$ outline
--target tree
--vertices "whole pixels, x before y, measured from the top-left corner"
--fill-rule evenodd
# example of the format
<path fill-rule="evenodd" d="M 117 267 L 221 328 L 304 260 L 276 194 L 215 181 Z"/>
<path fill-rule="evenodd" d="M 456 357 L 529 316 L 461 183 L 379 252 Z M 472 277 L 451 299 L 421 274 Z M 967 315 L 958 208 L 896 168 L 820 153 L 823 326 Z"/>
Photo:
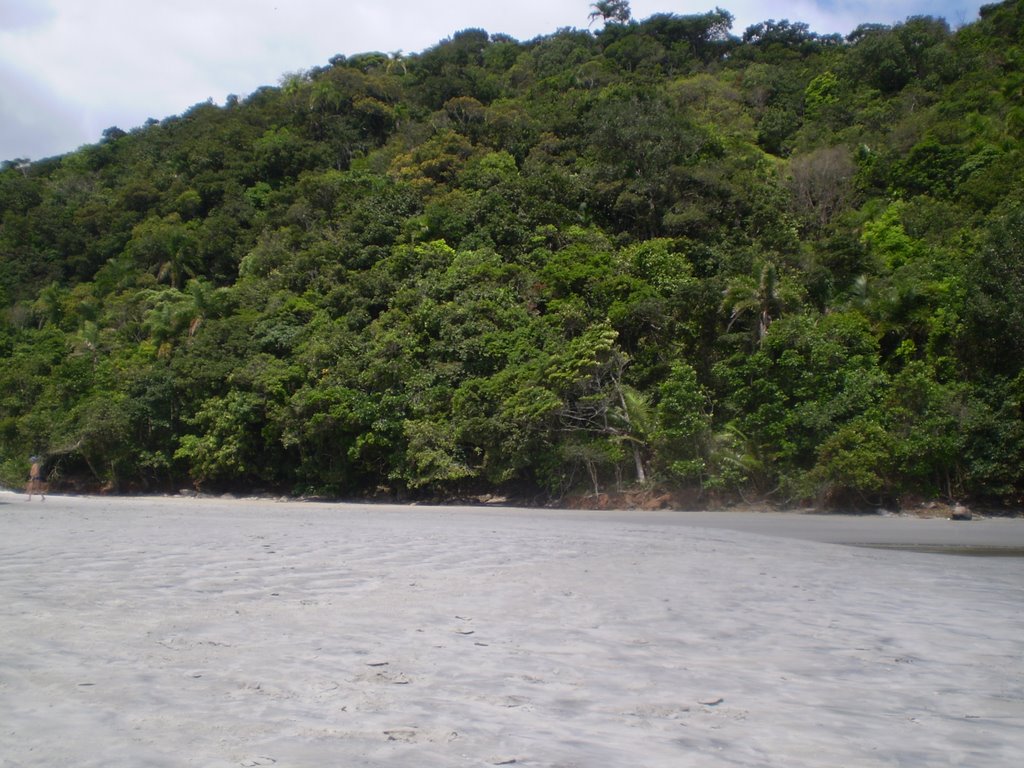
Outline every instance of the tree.
<path fill-rule="evenodd" d="M 0 480 L 17 476 L 25 449 L 63 451 L 55 464 L 83 487 L 171 488 L 187 482 L 357 496 L 383 488 L 418 497 L 485 492 L 556 496 L 578 486 L 595 492 L 635 480 L 830 503 L 879 501 L 909 490 L 1012 501 L 1022 493 L 1024 229 L 1024 108 L 1018 107 L 1021 2 L 1004 2 L 957 31 L 930 17 L 859 28 L 846 42 L 787 21 L 757 23 L 738 41 L 727 11 L 633 19 L 629 2 L 587 2 L 597 33 L 569 28 L 525 42 L 466 29 L 420 53 L 340 56 L 220 107 L 210 101 L 48 161 L 0 163 L 0 455 Z"/>
<path fill-rule="evenodd" d="M 704 477 L 707 469 L 706 458 L 711 420 L 709 395 L 698 382 L 696 372 L 690 364 L 678 360 L 672 366 L 668 375 L 658 388 L 659 399 L 656 409 L 656 429 L 653 440 L 659 465 L 673 480 L 690 483 L 700 482 Z"/>
<path fill-rule="evenodd" d="M 852 182 L 857 169 L 848 150 L 842 147 L 829 147 L 794 157 L 790 162 L 791 188 L 796 209 L 812 221 L 815 226 L 822 228 L 828 225 L 847 203 L 852 195 Z"/>
<path fill-rule="evenodd" d="M 791 315 L 777 320 L 753 353 L 740 352 L 716 365 L 713 372 L 722 392 L 719 401 L 724 420 L 752 447 L 753 453 L 779 485 L 778 490 L 793 498 L 814 497 L 804 474 L 813 468 L 822 444 L 842 426 L 859 417 L 877 415 L 877 407 L 889 388 L 889 379 L 879 365 L 879 345 L 867 321 L 859 313 L 833 313 L 821 316 Z"/>
<path fill-rule="evenodd" d="M 715 10 L 700 14 L 681 15 L 669 14 L 655 14 L 640 24 L 638 29 L 660 41 L 678 56 L 685 52 L 685 59 L 677 60 L 680 67 L 686 66 L 694 59 L 705 64 L 718 60 L 733 47 L 736 40 L 729 35 L 734 19 L 733 14 L 716 6 Z"/>
<path fill-rule="evenodd" d="M 568 443 L 575 458 L 582 460 L 597 488 L 596 466 L 603 460 L 614 468 L 620 455 L 626 448 L 632 459 L 637 483 L 645 483 L 646 477 L 643 454 L 651 422 L 645 398 L 624 382 L 624 373 L 628 360 L 616 346 L 617 333 L 603 322 L 589 327 L 579 336 L 569 341 L 564 350 L 554 357 L 546 373 L 548 385 L 562 397 L 562 406 L 558 413 L 559 429 L 570 436 Z"/>
<path fill-rule="evenodd" d="M 969 293 L 966 309 L 965 327 L 956 341 L 960 355 L 969 370 L 986 371 L 1011 378 L 1019 376 L 1024 369 L 1024 242 L 1024 203 L 1013 202 L 993 215 L 981 234 L 981 242 L 968 250 L 964 260 L 964 282 Z"/>
<path fill-rule="evenodd" d="M 631 10 L 628 0 L 601 0 L 591 4 L 592 10 L 588 17 L 592 23 L 599 18 L 606 23 L 613 23 L 624 24 L 628 23 L 631 17 Z"/>
<path fill-rule="evenodd" d="M 877 506 L 890 502 L 889 495 L 897 480 L 893 467 L 892 436 L 873 417 L 859 417 L 842 426 L 821 444 L 815 466 L 807 476 L 807 492 L 819 501 L 832 506 Z"/>
<path fill-rule="evenodd" d="M 190 474 L 197 486 L 211 483 L 258 479 L 260 463 L 260 425 L 263 417 L 261 400 L 255 393 L 233 390 L 224 397 L 213 398 L 205 402 L 190 423 L 200 431 L 182 436 L 174 458 L 188 462 Z"/>
<path fill-rule="evenodd" d="M 729 281 L 724 292 L 722 307 L 730 316 L 726 329 L 727 334 L 737 321 L 746 317 L 752 321 L 752 331 L 755 342 L 761 345 L 771 324 L 787 309 L 797 305 L 802 297 L 802 293 L 792 279 L 785 275 L 781 275 L 773 261 L 764 261 L 756 272 L 756 277 L 752 274 L 736 276 Z"/>
<path fill-rule="evenodd" d="M 159 280 L 167 280 L 173 288 L 181 288 L 187 278 L 197 276 L 201 267 L 197 256 L 196 222 L 183 222 L 178 212 L 164 217 L 150 217 L 132 229 L 132 238 L 126 249 L 140 265 L 153 271 Z"/>
<path fill-rule="evenodd" d="M 940 494 L 949 499 L 957 498 L 963 493 L 964 453 L 969 435 L 963 424 L 968 411 L 965 388 L 960 383 L 944 383 L 931 366 L 921 361 L 912 361 L 894 377 L 884 402 L 884 416 L 892 442 L 892 454 L 904 485 L 929 494 Z"/>

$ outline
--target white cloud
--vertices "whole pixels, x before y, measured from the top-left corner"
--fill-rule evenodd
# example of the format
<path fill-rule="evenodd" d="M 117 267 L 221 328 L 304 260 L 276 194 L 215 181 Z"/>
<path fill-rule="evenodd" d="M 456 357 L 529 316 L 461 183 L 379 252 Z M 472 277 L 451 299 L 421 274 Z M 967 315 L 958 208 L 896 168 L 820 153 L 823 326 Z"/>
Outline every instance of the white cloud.
<path fill-rule="evenodd" d="M 262 85 L 276 84 L 284 73 L 326 64 L 331 56 L 376 50 L 418 52 L 464 28 L 476 27 L 526 40 L 568 26 L 586 28 L 591 4 L 582 0 L 520 0 L 516 4 L 459 0 L 442 4 L 393 0 L 166 0 L 0 0 L 0 159 L 50 156 L 99 139 L 103 129 L 113 125 L 130 130 L 150 117 L 163 118 L 210 98 L 220 104 L 228 93 L 246 95 Z M 805 22 L 818 32 L 847 32 L 863 21 L 894 22 L 919 12 L 945 15 L 953 25 L 974 19 L 979 2 L 964 0 L 734 0 L 666 0 L 632 0 L 633 18 L 642 19 L 656 13 L 699 14 L 721 4 L 737 17 L 733 32 L 740 35 L 748 25 L 770 18 Z"/>

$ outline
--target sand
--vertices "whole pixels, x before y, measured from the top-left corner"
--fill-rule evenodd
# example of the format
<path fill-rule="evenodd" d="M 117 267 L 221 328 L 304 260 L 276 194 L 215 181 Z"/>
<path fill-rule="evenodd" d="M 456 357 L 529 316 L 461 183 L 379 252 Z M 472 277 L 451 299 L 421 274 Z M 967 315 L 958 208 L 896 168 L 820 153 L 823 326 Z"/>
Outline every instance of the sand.
<path fill-rule="evenodd" d="M 249 500 L 49 498 L 26 503 L 20 494 L 0 494 L 0 766 L 343 766 L 557 766 L 655 768 L 745 766 L 1021 766 L 1024 757 L 1024 558 L 958 556 L 849 547 L 833 542 L 923 543 L 927 540 L 1014 545 L 1024 542 L 1024 521 L 951 521 L 691 513 L 576 513 L 563 511 L 343 505 Z"/>

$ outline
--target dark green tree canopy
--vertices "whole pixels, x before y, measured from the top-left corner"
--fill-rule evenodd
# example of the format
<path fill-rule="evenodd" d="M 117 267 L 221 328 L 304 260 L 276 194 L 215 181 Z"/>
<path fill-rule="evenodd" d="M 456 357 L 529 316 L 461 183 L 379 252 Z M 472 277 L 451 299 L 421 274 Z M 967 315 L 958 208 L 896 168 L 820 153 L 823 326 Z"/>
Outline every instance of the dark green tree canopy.
<path fill-rule="evenodd" d="M 301 494 L 449 498 L 496 492 L 545 501 L 634 489 L 685 494 L 695 504 L 745 498 L 839 506 L 893 505 L 915 498 L 971 499 L 1005 508 L 1024 499 L 1024 145 L 1020 68 L 1024 4 L 1012 0 L 983 7 L 978 21 L 957 29 L 930 15 L 860 26 L 848 36 L 820 35 L 802 21 L 766 20 L 734 35 L 728 10 L 634 19 L 628 1 L 591 4 L 593 29 L 562 29 L 526 42 L 467 28 L 419 53 L 345 53 L 219 107 L 209 102 L 129 130 L 108 127 L 96 143 L 61 157 L 0 163 L 0 482 L 20 483 L 34 452 L 55 486 L 126 491 L 242 488 Z"/>

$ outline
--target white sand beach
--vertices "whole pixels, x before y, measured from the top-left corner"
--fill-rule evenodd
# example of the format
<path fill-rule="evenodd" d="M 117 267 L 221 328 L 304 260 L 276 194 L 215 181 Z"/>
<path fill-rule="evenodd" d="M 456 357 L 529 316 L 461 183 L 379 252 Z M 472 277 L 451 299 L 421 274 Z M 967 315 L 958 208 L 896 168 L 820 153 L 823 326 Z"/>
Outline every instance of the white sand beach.
<path fill-rule="evenodd" d="M 50 497 L 44 503 L 6 492 L 0 495 L 0 766 L 139 767 L 143 766 L 442 767 L 500 765 L 597 768 L 715 768 L 729 766 L 1024 766 L 1024 558 L 962 556 L 850 547 L 834 542 L 1024 546 L 1024 520 L 949 521 L 723 513 L 580 512 L 486 508 L 377 506 L 222 499 Z"/>

